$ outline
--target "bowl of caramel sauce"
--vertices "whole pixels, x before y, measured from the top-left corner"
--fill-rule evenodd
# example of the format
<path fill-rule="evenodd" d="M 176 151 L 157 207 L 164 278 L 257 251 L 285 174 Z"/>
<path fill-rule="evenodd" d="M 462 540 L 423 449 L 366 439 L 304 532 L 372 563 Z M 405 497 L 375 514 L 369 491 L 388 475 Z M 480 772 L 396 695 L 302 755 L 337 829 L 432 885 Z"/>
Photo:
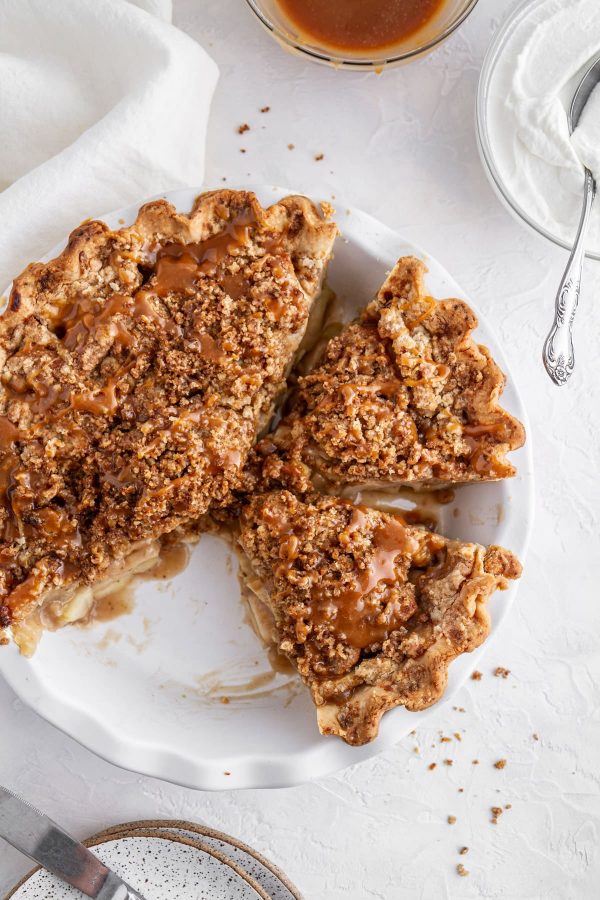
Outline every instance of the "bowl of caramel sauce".
<path fill-rule="evenodd" d="M 381 70 L 406 63 L 427 53 L 444 40 L 464 21 L 476 4 L 478 0 L 245 0 L 262 24 L 283 47 L 320 63 L 339 68 L 357 68 Z"/>

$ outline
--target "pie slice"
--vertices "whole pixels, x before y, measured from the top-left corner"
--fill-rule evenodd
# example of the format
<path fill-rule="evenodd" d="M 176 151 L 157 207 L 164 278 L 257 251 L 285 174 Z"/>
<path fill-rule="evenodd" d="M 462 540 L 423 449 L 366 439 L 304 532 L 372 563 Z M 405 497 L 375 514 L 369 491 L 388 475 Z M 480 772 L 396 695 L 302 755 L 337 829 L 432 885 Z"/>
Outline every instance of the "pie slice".
<path fill-rule="evenodd" d="M 301 499 L 285 490 L 252 497 L 242 516 L 240 528 L 241 570 L 245 591 L 264 639 L 273 642 L 295 665 L 314 698 L 320 732 L 341 736 L 348 744 L 361 745 L 376 738 L 382 713 L 398 705 L 418 711 L 436 702 L 445 690 L 449 662 L 463 653 L 473 650 L 483 642 L 491 629 L 485 603 L 492 593 L 520 575 L 520 563 L 508 550 L 447 539 L 424 528 L 407 525 L 401 518 L 330 496 L 311 494 Z"/>
<path fill-rule="evenodd" d="M 475 343 L 471 335 L 478 322 L 468 305 L 459 299 L 436 300 L 426 294 L 423 284 L 424 264 L 414 257 L 401 257 L 375 298 L 358 318 L 327 343 L 319 365 L 299 380 L 289 413 L 275 433 L 260 444 L 254 462 L 266 487 L 287 487 L 304 492 L 312 487 L 328 490 L 350 485 L 379 489 L 403 485 L 434 488 L 451 484 L 496 480 L 516 474 L 505 454 L 524 444 L 524 427 L 497 404 L 506 380 L 486 348 Z"/>
<path fill-rule="evenodd" d="M 32 653 L 42 628 L 53 628 L 88 615 L 97 596 L 113 582 L 147 567 L 159 552 L 163 538 L 203 515 L 212 507 L 227 504 L 257 434 L 268 423 L 304 333 L 312 303 L 318 295 L 337 229 L 304 197 L 289 197 L 264 210 L 251 192 L 221 191 L 200 195 L 189 215 L 180 214 L 165 200 L 144 205 L 133 225 L 113 232 L 99 220 L 85 223 L 73 232 L 62 255 L 48 263 L 30 265 L 14 282 L 6 311 L 0 320 L 0 629 L 9 627 L 23 652 Z"/>

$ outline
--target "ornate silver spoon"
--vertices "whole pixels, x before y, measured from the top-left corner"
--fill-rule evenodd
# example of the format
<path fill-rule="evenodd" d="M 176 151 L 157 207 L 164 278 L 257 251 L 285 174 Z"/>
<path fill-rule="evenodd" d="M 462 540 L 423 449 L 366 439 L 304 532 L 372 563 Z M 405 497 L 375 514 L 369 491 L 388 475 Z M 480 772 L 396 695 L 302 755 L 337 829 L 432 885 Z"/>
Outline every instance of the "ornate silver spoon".
<path fill-rule="evenodd" d="M 574 353 L 572 335 L 572 327 L 578 303 L 586 238 L 590 216 L 596 192 L 596 183 L 589 169 L 585 168 L 584 191 L 584 198 L 581 216 L 574 244 L 556 296 L 554 322 L 543 347 L 543 361 L 547 372 L 556 385 L 561 385 L 566 383 L 574 369 Z M 600 79 L 600 57 L 587 70 L 574 94 L 568 115 L 569 133 L 573 132 L 592 91 Z"/>

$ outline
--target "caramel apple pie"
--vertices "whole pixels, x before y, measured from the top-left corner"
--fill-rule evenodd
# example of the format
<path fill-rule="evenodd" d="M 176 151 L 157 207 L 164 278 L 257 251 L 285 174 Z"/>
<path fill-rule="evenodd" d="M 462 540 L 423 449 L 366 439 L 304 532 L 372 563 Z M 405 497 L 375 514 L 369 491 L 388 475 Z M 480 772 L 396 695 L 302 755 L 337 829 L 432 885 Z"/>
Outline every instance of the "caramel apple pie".
<path fill-rule="evenodd" d="M 259 445 L 252 469 L 262 485 L 305 491 L 314 488 L 335 491 L 346 484 L 379 489 L 403 485 L 419 488 L 502 479 L 516 473 L 506 454 L 524 444 L 524 430 L 521 424 L 497 404 L 506 379 L 486 348 L 475 343 L 471 335 L 478 322 L 466 303 L 457 299 L 436 300 L 425 292 L 423 280 L 425 266 L 415 257 L 401 257 L 376 296 L 359 317 L 327 342 L 320 362 L 309 373 L 299 378 L 290 411 L 277 430 Z"/>
<path fill-rule="evenodd" d="M 293 662 L 312 694 L 321 733 L 338 735 L 354 746 L 371 741 L 377 734 L 382 714 L 400 704 L 410 710 L 421 710 L 438 700 L 445 689 L 449 664 L 454 658 L 479 646 L 491 629 L 485 603 L 492 593 L 520 575 L 520 563 L 508 550 L 447 539 L 426 529 L 408 525 L 401 518 L 321 494 L 306 495 L 301 499 L 284 489 L 252 497 L 242 514 L 239 537 L 243 581 L 248 599 L 264 639 L 273 643 Z"/>
<path fill-rule="evenodd" d="M 0 327 L 0 630 L 9 628 L 24 653 L 32 653 L 42 628 L 53 628 L 89 615 L 95 598 L 116 580 L 138 571 L 156 557 L 164 537 L 200 518 L 211 508 L 227 504 L 258 432 L 267 426 L 305 330 L 311 305 L 318 295 L 337 229 L 304 197 L 289 197 L 265 210 L 248 192 L 221 191 L 200 195 L 189 215 L 180 214 L 165 200 L 144 205 L 132 226 L 113 231 L 100 221 L 86 222 L 74 232 L 61 256 L 45 264 L 32 264 L 15 280 Z"/>

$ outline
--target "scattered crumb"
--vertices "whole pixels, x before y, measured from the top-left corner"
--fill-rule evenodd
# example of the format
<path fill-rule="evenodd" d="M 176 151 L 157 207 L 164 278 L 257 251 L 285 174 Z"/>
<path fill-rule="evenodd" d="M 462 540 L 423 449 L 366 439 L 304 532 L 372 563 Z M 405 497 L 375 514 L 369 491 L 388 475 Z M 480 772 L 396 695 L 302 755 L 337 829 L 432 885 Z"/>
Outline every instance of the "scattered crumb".
<path fill-rule="evenodd" d="M 324 159 L 324 154 L 322 153 L 315 155 L 314 159 L 316 160 L 314 161 L 320 161 Z"/>
<path fill-rule="evenodd" d="M 507 810 L 511 809 L 512 808 L 512 804 L 511 803 L 507 803 L 504 808 Z"/>
<path fill-rule="evenodd" d="M 494 671 L 494 675 L 497 677 L 501 677 L 505 679 L 510 675 L 510 670 L 499 666 Z"/>
<path fill-rule="evenodd" d="M 417 754 L 421 753 L 420 752 L 420 748 L 417 746 L 416 745 L 413 749 L 413 752 Z"/>
<path fill-rule="evenodd" d="M 222 176 L 221 180 L 224 181 L 228 180 L 227 179 L 226 176 Z"/>
<path fill-rule="evenodd" d="M 458 790 L 459 793 L 463 793 L 464 792 L 464 788 L 462 787 L 461 786 Z"/>
<path fill-rule="evenodd" d="M 225 705 L 229 704 L 230 701 L 228 697 L 224 696 L 222 697 L 220 702 Z"/>
<path fill-rule="evenodd" d="M 473 759 L 472 762 L 473 765 L 477 765 L 479 764 L 479 760 L 477 759 Z"/>
<path fill-rule="evenodd" d="M 250 126 L 246 123 L 244 123 L 239 126 L 237 130 L 239 134 L 243 134 L 248 131 L 250 130 Z"/>
<path fill-rule="evenodd" d="M 468 870 L 466 869 L 462 863 L 457 865 L 456 870 L 458 874 L 462 877 L 466 877 L 470 874 Z"/>
<path fill-rule="evenodd" d="M 444 764 L 448 766 L 452 766 L 453 764 L 453 760 L 451 759 L 444 759 Z"/>
<path fill-rule="evenodd" d="M 434 763 L 429 764 L 428 768 L 429 770 L 433 770 L 437 767 L 437 763 L 433 762 Z"/>
<path fill-rule="evenodd" d="M 321 209 L 325 218 L 329 218 L 335 214 L 335 210 L 333 206 L 326 201 L 321 201 L 320 204 Z M 411 734 L 417 734 L 414 730 Z"/>
<path fill-rule="evenodd" d="M 448 815 L 447 820 L 448 824 L 452 825 L 456 823 L 457 819 L 456 820 L 456 816 L 452 815 Z"/>
<path fill-rule="evenodd" d="M 119 218 L 118 220 L 118 224 L 124 225 L 125 223 L 125 219 L 123 218 Z"/>
<path fill-rule="evenodd" d="M 471 678 L 471 680 L 479 681 L 483 677 L 481 672 L 477 670 L 476 670 L 472 673 Z"/>
<path fill-rule="evenodd" d="M 494 763 L 494 767 L 497 769 L 504 769 L 507 763 L 507 759 L 499 759 Z"/>
<path fill-rule="evenodd" d="M 410 733 L 409 731 L 410 736 L 412 736 L 416 735 L 416 729 L 413 729 Z"/>
<path fill-rule="evenodd" d="M 292 143 L 288 143 L 287 147 L 290 151 L 295 149 L 295 145 Z"/>
<path fill-rule="evenodd" d="M 229 771 L 224 771 L 223 775 L 224 774 L 226 776 L 230 776 L 231 774 L 231 772 Z"/>
<path fill-rule="evenodd" d="M 245 154 L 246 153 L 246 149 L 244 148 L 240 148 L 240 152 Z"/>
<path fill-rule="evenodd" d="M 453 733 L 456 740 L 460 742 L 462 741 L 462 738 L 460 734 L 461 733 L 455 732 Z"/>
<path fill-rule="evenodd" d="M 539 741 L 539 735 L 536 733 L 535 732 L 532 736 L 534 741 Z"/>
<path fill-rule="evenodd" d="M 503 812 L 503 808 L 495 806 L 491 808 L 492 816 L 491 820 L 492 824 L 497 824 L 499 818 Z"/>
<path fill-rule="evenodd" d="M 440 743 L 450 742 L 451 740 L 451 738 L 447 736 L 442 736 L 440 740 Z"/>
<path fill-rule="evenodd" d="M 270 110 L 270 106 L 265 106 L 261 108 L 260 107 L 260 112 L 263 113 L 268 113 Z"/>
<path fill-rule="evenodd" d="M 465 855 L 469 852 L 469 848 L 466 846 L 462 846 L 459 851 L 459 855 Z"/>
<path fill-rule="evenodd" d="M 466 712 L 465 708 L 461 707 L 459 707 L 457 708 L 460 713 L 464 713 Z"/>

